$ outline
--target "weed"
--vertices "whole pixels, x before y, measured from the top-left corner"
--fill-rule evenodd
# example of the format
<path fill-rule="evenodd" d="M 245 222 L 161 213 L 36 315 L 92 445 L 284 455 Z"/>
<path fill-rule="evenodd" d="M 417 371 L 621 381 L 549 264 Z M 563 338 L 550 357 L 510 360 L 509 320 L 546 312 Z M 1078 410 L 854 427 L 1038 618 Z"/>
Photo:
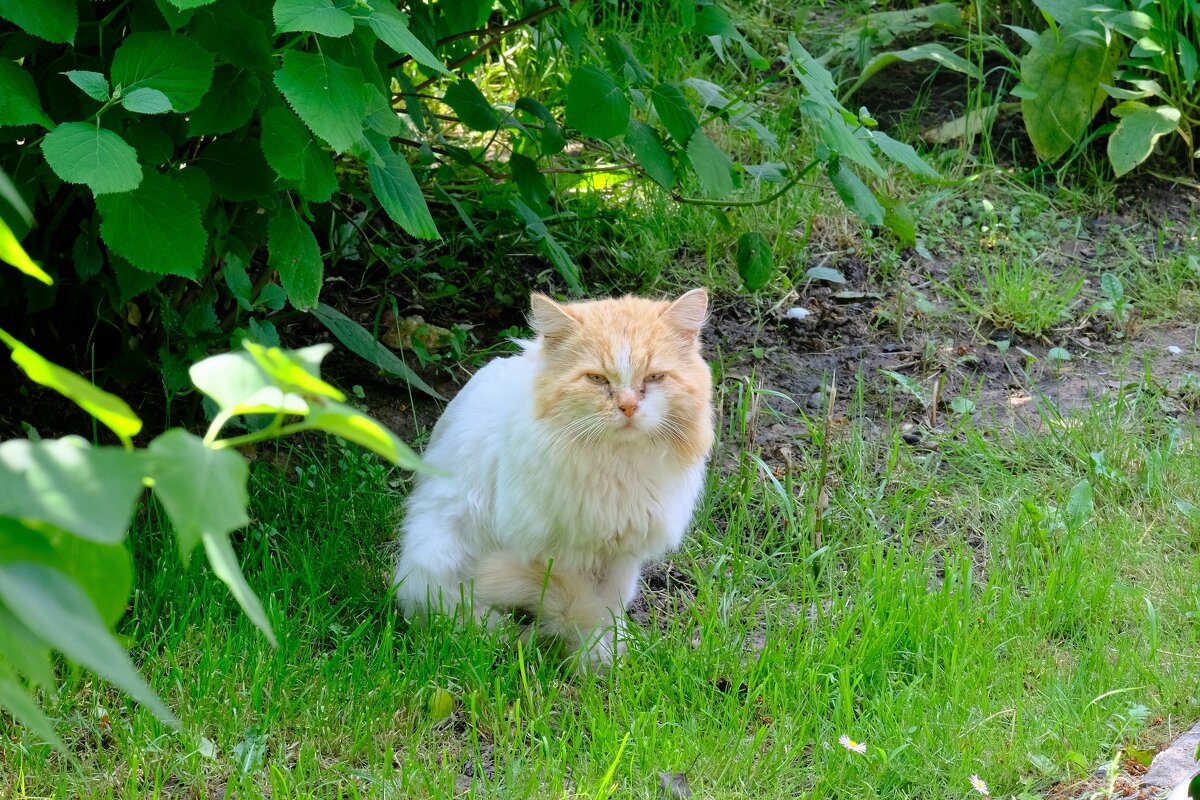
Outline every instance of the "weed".
<path fill-rule="evenodd" d="M 1059 277 L 1049 270 L 1023 260 L 1016 260 L 1012 262 L 1001 261 L 993 266 L 984 266 L 981 284 L 973 291 L 961 285 L 955 292 L 969 310 L 1003 329 L 1008 329 L 1038 338 L 1067 319 L 1083 284 L 1082 279 Z"/>

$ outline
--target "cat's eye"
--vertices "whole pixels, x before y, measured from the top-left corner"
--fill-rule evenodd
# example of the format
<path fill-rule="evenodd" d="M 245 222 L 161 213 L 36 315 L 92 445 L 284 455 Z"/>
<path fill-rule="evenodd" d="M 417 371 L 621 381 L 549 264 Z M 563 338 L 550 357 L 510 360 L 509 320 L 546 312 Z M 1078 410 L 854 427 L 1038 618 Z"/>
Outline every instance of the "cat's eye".
<path fill-rule="evenodd" d="M 608 384 L 608 379 L 602 375 L 594 373 L 590 373 L 585 376 L 592 383 L 599 385 L 604 385 Z"/>
<path fill-rule="evenodd" d="M 644 380 L 647 383 L 655 383 L 660 382 L 664 379 L 665 375 L 664 373 L 655 373 L 646 376 Z"/>

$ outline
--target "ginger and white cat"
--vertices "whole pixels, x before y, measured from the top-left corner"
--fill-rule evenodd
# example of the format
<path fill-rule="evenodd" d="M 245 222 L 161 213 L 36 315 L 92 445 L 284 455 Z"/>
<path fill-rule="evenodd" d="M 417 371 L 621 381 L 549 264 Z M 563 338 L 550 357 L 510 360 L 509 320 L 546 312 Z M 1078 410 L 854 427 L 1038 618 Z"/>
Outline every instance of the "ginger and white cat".
<path fill-rule="evenodd" d="M 540 629 L 562 638 L 596 662 L 607 662 L 623 648 L 624 608 L 635 598 L 641 566 L 679 546 L 702 491 L 706 462 L 713 440 L 712 377 L 699 349 L 699 335 L 707 314 L 707 293 L 697 288 L 668 303 L 633 297 L 564 304 L 534 293 L 530 318 L 537 340 L 522 342 L 522 353 L 492 361 L 471 378 L 438 420 L 423 459 L 445 474 L 419 474 L 407 504 L 395 574 L 398 601 L 407 616 L 418 617 L 439 610 L 493 620 L 502 612 L 525 611 L 538 615 Z"/>

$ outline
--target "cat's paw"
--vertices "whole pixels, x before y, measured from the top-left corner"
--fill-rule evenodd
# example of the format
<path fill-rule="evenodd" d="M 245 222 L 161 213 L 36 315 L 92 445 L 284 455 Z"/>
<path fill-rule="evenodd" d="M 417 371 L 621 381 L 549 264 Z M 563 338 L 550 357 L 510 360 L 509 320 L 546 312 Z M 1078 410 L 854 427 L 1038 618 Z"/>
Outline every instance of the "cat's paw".
<path fill-rule="evenodd" d="M 575 656 L 574 667 L 577 672 L 602 672 L 624 655 L 626 648 L 625 638 L 619 631 L 610 626 L 595 630 L 581 638 L 581 642 Z"/>

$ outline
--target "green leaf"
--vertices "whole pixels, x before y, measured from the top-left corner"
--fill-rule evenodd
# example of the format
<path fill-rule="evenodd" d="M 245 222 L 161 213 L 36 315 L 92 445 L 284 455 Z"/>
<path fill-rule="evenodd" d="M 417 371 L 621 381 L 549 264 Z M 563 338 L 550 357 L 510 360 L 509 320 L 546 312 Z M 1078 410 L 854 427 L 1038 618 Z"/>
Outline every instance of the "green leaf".
<path fill-rule="evenodd" d="M 248 351 L 215 355 L 194 364 L 188 372 L 194 385 L 215 402 L 223 413 L 230 415 L 280 413 L 304 415 L 309 412 L 309 405 L 301 394 L 281 389 Z M 310 355 L 318 360 L 333 348 L 331 344 L 320 344 L 307 349 L 317 351 Z"/>
<path fill-rule="evenodd" d="M 499 119 L 495 110 L 472 80 L 461 79 L 448 87 L 443 97 L 443 102 L 452 108 L 460 121 L 469 128 L 478 131 L 493 131 L 499 126 Z"/>
<path fill-rule="evenodd" d="M 847 207 L 870 225 L 883 225 L 885 220 L 885 210 L 861 178 L 840 159 L 835 159 L 827 164 L 827 174 L 837 193 Z"/>
<path fill-rule="evenodd" d="M 409 55 L 420 64 L 449 77 L 454 76 L 443 64 L 440 59 L 412 34 L 408 26 L 407 16 L 393 6 L 391 0 L 373 0 L 367 23 L 380 41 L 401 55 Z"/>
<path fill-rule="evenodd" d="M 61 73 L 67 77 L 73 84 L 82 90 L 85 94 L 94 99 L 102 102 L 109 99 L 111 92 L 107 78 L 100 72 L 72 70 Z"/>
<path fill-rule="evenodd" d="M 43 714 L 37 704 L 0 661 L 0 705 L 9 711 L 16 720 L 34 732 L 63 753 L 71 753 L 70 749 L 65 745 L 57 735 L 50 720 Z"/>
<path fill-rule="evenodd" d="M 551 190 L 545 177 L 538 168 L 534 160 L 518 153 L 510 155 L 509 165 L 513 180 L 516 184 L 521 197 L 537 212 L 543 214 L 549 214 L 547 202 L 551 196 Z"/>
<path fill-rule="evenodd" d="M 179 722 L 138 674 L 127 654 L 108 631 L 94 605 L 76 583 L 56 570 L 41 564 L 26 562 L 0 564 L 0 597 L 16 617 L 69 658 L 91 669 L 127 692 L 172 727 L 179 727 Z"/>
<path fill-rule="evenodd" d="M 1112 111 L 1120 120 L 1108 140 L 1107 152 L 1117 177 L 1125 175 L 1148 158 L 1159 138 L 1180 129 L 1181 111 L 1169 106 L 1152 107 L 1137 101 L 1125 101 Z"/>
<path fill-rule="evenodd" d="M 377 340 L 365 329 L 353 320 L 322 302 L 313 310 L 313 314 L 350 350 L 383 371 L 399 378 L 428 395 L 437 399 L 445 399 L 426 383 L 401 360 L 398 356 Z"/>
<path fill-rule="evenodd" d="M 552 235 L 541 217 L 518 198 L 513 198 L 511 202 L 513 207 L 523 219 L 527 234 L 539 249 L 551 262 L 573 292 L 577 294 L 584 293 L 579 268 L 564 249 Z"/>
<path fill-rule="evenodd" d="M 33 124 L 49 129 L 54 127 L 54 123 L 43 109 L 32 76 L 22 68 L 6 58 L 0 58 L 0 126 L 15 126 Z"/>
<path fill-rule="evenodd" d="M 921 60 L 930 60 L 948 69 L 966 75 L 975 81 L 983 79 L 977 67 L 939 43 L 930 42 L 902 50 L 878 53 L 867 62 L 855 83 L 844 94 L 843 99 L 851 97 L 867 80 L 886 67 L 899 61 L 911 63 Z"/>
<path fill-rule="evenodd" d="M 15 670 L 24 675 L 33 685 L 42 687 L 53 693 L 56 684 L 51 657 L 51 649 L 0 603 L 0 655 L 0 672 L 4 667 L 3 660 L 7 659 Z"/>
<path fill-rule="evenodd" d="M 558 123 L 549 110 L 542 104 L 536 100 L 526 97 L 522 97 L 515 103 L 515 108 L 526 112 L 541 120 L 543 124 L 542 128 L 538 133 L 542 155 L 554 155 L 560 152 L 565 148 L 566 140 Z"/>
<path fill-rule="evenodd" d="M 8 20 L 34 36 L 55 43 L 68 44 L 73 42 L 78 22 L 78 14 L 75 0 L 0 0 L 0 17 Z"/>
<path fill-rule="evenodd" d="M 258 140 L 253 138 L 240 137 L 235 134 L 220 137 L 208 144 L 192 164 L 200 166 L 210 178 L 212 187 L 219 197 L 237 202 L 243 202 L 271 194 L 275 188 L 275 174 L 268 164 Z"/>
<path fill-rule="evenodd" d="M 728 155 L 709 140 L 702 130 L 697 130 L 692 136 L 687 148 L 688 156 L 696 172 L 705 195 L 709 197 L 721 199 L 728 196 L 733 191 L 733 165 Z"/>
<path fill-rule="evenodd" d="M 297 182 L 299 192 L 306 199 L 315 202 L 326 202 L 337 188 L 336 177 L 332 161 L 300 119 L 287 108 L 277 106 L 272 108 L 263 116 L 261 128 L 263 151 L 269 164 L 281 178 Z"/>
<path fill-rule="evenodd" d="M 260 73 L 273 69 L 272 50 L 273 37 L 268 24 L 244 10 L 239 3 L 222 2 L 218 8 L 204 8 L 197 11 L 188 27 L 188 36 L 230 65 Z"/>
<path fill-rule="evenodd" d="M 916 174 L 934 178 L 939 177 L 939 173 L 923 160 L 911 145 L 896 140 L 881 131 L 873 130 L 869 132 L 871 139 L 883 154 L 893 161 L 900 164 Z"/>
<path fill-rule="evenodd" d="M 245 579 L 228 536 L 224 536 L 205 533 L 203 538 L 206 555 L 214 572 L 229 588 L 234 597 L 250 619 L 264 634 L 272 646 L 276 647 L 278 643 L 261 603 Z"/>
<path fill-rule="evenodd" d="M 222 65 L 216 68 L 212 86 L 188 119 L 188 137 L 227 133 L 238 130 L 249 121 L 259 101 L 261 95 L 258 77 L 254 73 L 228 65 Z"/>
<path fill-rule="evenodd" d="M 160 114 L 169 112 L 173 110 L 170 101 L 165 94 L 158 90 L 146 87 L 139 87 L 123 94 L 121 100 L 122 105 L 128 110 L 135 113 L 150 114 Z"/>
<path fill-rule="evenodd" d="M 108 260 L 112 270 L 116 277 L 118 286 L 118 296 L 113 304 L 115 310 L 123 309 L 130 300 L 155 287 L 161 279 L 160 275 L 136 268 L 124 258 L 110 251 Z"/>
<path fill-rule="evenodd" d="M 1082 479 L 1071 488 L 1066 508 L 1066 521 L 1070 530 L 1078 530 L 1092 515 L 1094 506 L 1093 499 L 1093 490 L 1087 479 Z"/>
<path fill-rule="evenodd" d="M 411 235 L 424 239 L 438 239 L 439 235 L 423 194 L 405 158 L 391 151 L 390 147 L 382 156 L 383 164 L 370 164 L 367 169 L 373 191 L 390 218 Z"/>
<path fill-rule="evenodd" d="M 975 406 L 974 401 L 962 396 L 954 398 L 951 402 L 951 409 L 956 413 L 962 415 L 970 414 L 973 410 Z"/>
<path fill-rule="evenodd" d="M 881 373 L 891 378 L 916 399 L 924 406 L 929 406 L 929 399 L 923 387 L 910 377 L 894 371 L 883 369 Z"/>
<path fill-rule="evenodd" d="M 414 452 L 390 430 L 377 421 L 349 406 L 337 403 L 323 402 L 313 406 L 304 423 L 305 427 L 325 431 L 365 447 L 382 456 L 397 466 L 414 471 L 423 471 L 427 468 Z"/>
<path fill-rule="evenodd" d="M 142 490 L 142 470 L 136 454 L 119 448 L 93 448 L 78 436 L 38 441 L 10 440 L 0 445 L 0 516 L 44 520 L 85 538 L 104 543 L 118 543 L 124 539 L 135 503 Z"/>
<path fill-rule="evenodd" d="M 285 205 L 280 207 L 270 219 L 268 227 L 269 266 L 279 272 L 282 285 L 292 305 L 298 309 L 307 310 L 316 306 L 323 281 L 323 265 L 320 248 L 310 228 L 291 206 Z"/>
<path fill-rule="evenodd" d="M 7 223 L 0 218 L 0 259 L 10 264 L 22 272 L 38 280 L 47 285 L 53 285 L 53 279 L 30 258 Z"/>
<path fill-rule="evenodd" d="M 584 136 L 605 139 L 621 135 L 626 131 L 630 118 L 629 102 L 624 92 L 616 83 L 608 72 L 599 66 L 589 64 L 578 68 L 573 74 L 566 90 L 567 96 L 565 113 L 567 124 L 579 130 Z"/>
<path fill-rule="evenodd" d="M 181 10 L 189 10 L 209 5 L 217 1 L 218 0 L 169 0 L 170 3 Z"/>
<path fill-rule="evenodd" d="M 912 246 L 916 244 L 916 220 L 912 210 L 903 200 L 881 194 L 877 198 L 884 209 L 884 224 L 902 243 Z"/>
<path fill-rule="evenodd" d="M 296 350 L 283 350 L 276 347 L 265 347 L 248 340 L 242 340 L 243 347 L 273 383 L 286 391 L 308 396 L 333 399 L 340 402 L 346 399 L 341 391 L 319 378 L 319 364 L 332 348 L 329 344 L 316 345 Z"/>
<path fill-rule="evenodd" d="M 613 70 L 626 76 L 627 81 L 631 83 L 648 84 L 652 82 L 653 78 L 644 68 L 638 60 L 633 50 L 627 42 L 618 35 L 610 33 L 604 36 L 603 45 L 605 53 Z"/>
<path fill-rule="evenodd" d="M 624 135 L 625 142 L 633 152 L 638 162 L 652 179 L 665 189 L 671 189 L 675 182 L 675 176 L 670 157 L 665 150 L 657 133 L 653 128 L 637 120 L 632 120 Z"/>
<path fill-rule="evenodd" d="M 166 95 L 172 109 L 179 112 L 187 112 L 195 109 L 211 85 L 214 70 L 213 55 L 199 45 L 185 37 L 163 32 L 131 33 L 122 42 L 114 54 L 110 73 L 113 83 L 120 86 L 126 95 L 140 88 L 154 89 Z"/>
<path fill-rule="evenodd" d="M 143 179 L 142 169 L 138 162 L 136 151 L 117 134 L 94 123 L 73 122 L 62 124 L 46 135 L 41 145 L 46 161 L 59 178 L 69 183 L 86 184 L 96 195 L 127 192 L 137 188 Z"/>
<path fill-rule="evenodd" d="M 122 399 L 100 389 L 82 377 L 49 361 L 1 329 L 0 338 L 12 351 L 12 359 L 34 382 L 52 389 L 75 403 L 110 429 L 126 444 L 141 431 L 143 422 Z"/>
<path fill-rule="evenodd" d="M 38 521 L 25 522 L 9 518 L 0 518 L 0 562 L 31 561 L 56 569 L 75 582 L 85 591 L 107 625 L 113 625 L 124 616 L 132 588 L 132 570 L 129 552 L 123 544 L 104 544 L 81 538 L 53 525 Z"/>
<path fill-rule="evenodd" d="M 765 286 L 770 280 L 773 274 L 771 245 L 764 235 L 755 231 L 743 233 L 738 239 L 735 256 L 739 273 L 747 289 L 754 292 Z"/>
<path fill-rule="evenodd" d="M 207 238 L 198 208 L 179 185 L 167 176 L 147 171 L 136 191 L 119 194 L 107 194 L 97 197 L 96 201 L 101 217 L 101 237 L 110 250 L 127 259 L 137 268 L 158 274 L 174 274 L 195 279 L 203 266 Z"/>
<path fill-rule="evenodd" d="M 154 482 L 154 492 L 170 518 L 181 556 L 186 561 L 207 532 L 222 537 L 246 524 L 250 521 L 246 511 L 248 470 L 244 459 L 233 450 L 218 450 L 208 446 L 198 437 L 181 429 L 172 429 L 153 440 L 147 448 L 145 461 L 148 475 Z"/>
<path fill-rule="evenodd" d="M 1116 46 L 1106 46 L 1090 39 L 1064 35 L 1060 39 L 1053 30 L 1045 30 L 1039 37 L 1039 46 L 1031 49 L 1022 59 L 1020 67 L 1021 81 L 1032 93 L 1032 97 L 1022 97 L 1021 104 L 1025 126 L 1039 158 L 1048 162 L 1056 159 L 1081 140 L 1106 96 L 1100 84 L 1109 81 L 1120 51 Z"/>
<path fill-rule="evenodd" d="M 305 53 L 294 50 L 284 52 L 282 68 L 275 73 L 275 83 L 295 111 L 311 130 L 327 142 L 338 153 L 344 152 L 361 138 L 363 121 L 370 109 L 371 87 L 358 69 L 342 65 L 318 53 Z"/>
<path fill-rule="evenodd" d="M 651 92 L 651 101 L 661 122 L 679 146 L 684 147 L 688 144 L 692 136 L 699 128 L 699 124 L 688 103 L 681 88 L 676 84 L 664 83 L 654 87 Z"/>
<path fill-rule="evenodd" d="M 350 14 L 334 5 L 333 0 L 276 0 L 273 9 L 273 16 L 276 27 L 276 33 L 297 32 L 313 32 L 332 37 L 342 37 L 350 34 L 354 27 L 354 20 Z"/>

